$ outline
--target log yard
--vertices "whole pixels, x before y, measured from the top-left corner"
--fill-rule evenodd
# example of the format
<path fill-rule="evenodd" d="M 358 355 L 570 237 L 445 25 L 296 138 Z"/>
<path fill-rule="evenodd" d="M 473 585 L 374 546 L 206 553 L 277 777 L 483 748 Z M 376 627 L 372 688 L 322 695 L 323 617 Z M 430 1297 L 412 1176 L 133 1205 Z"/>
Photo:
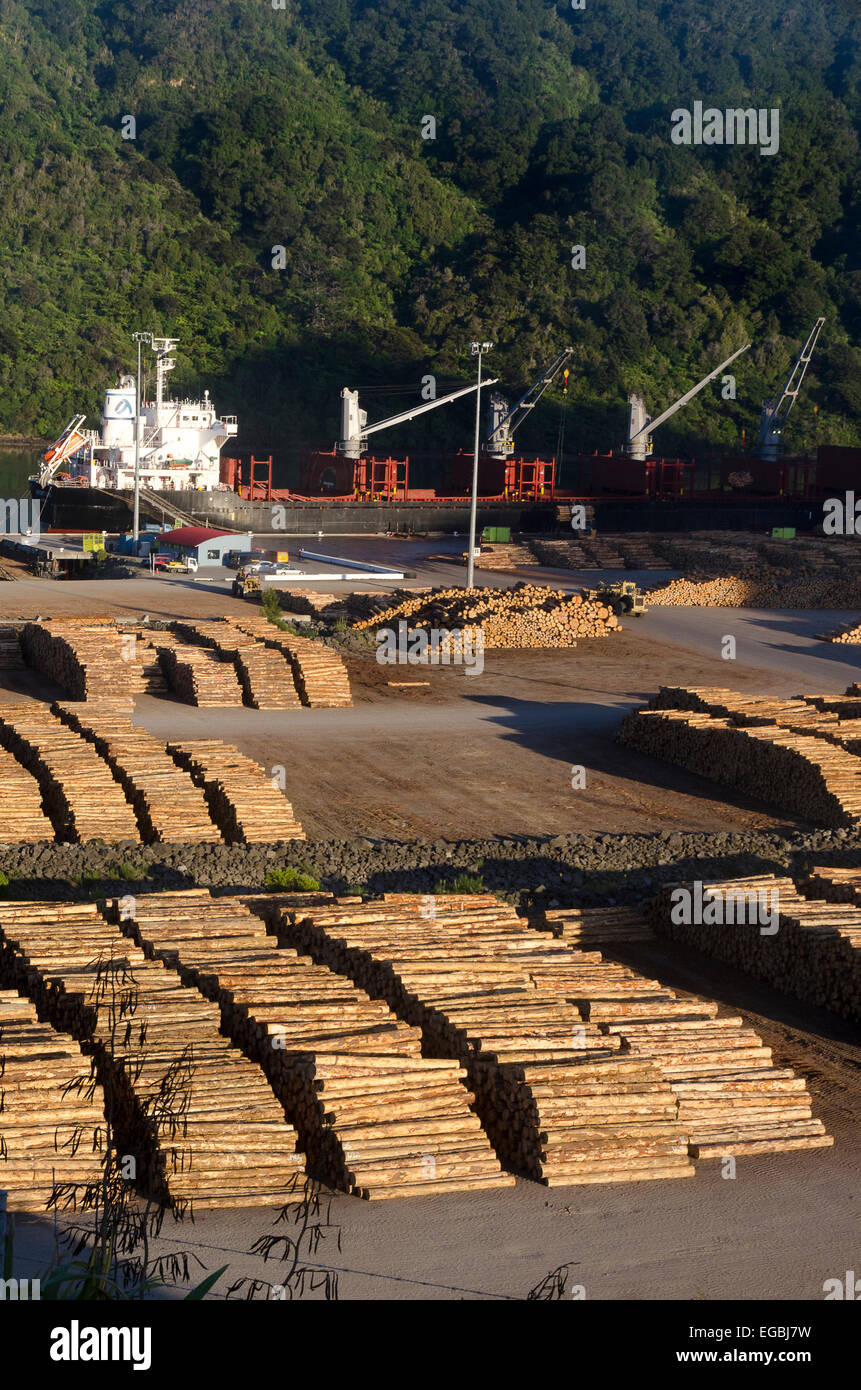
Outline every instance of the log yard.
<path fill-rule="evenodd" d="M 319 1248 L 291 1296 L 372 1299 L 579 1297 L 606 1299 L 770 1298 L 778 1275 L 787 1297 L 815 1300 L 834 1262 L 852 1268 L 861 1110 L 861 663 L 852 650 L 861 607 L 861 542 L 724 533 L 510 537 L 477 543 L 472 586 L 459 537 L 340 537 L 325 586 L 315 558 L 239 588 L 230 566 L 159 573 L 140 559 L 99 576 L 16 574 L 0 587 L 0 1008 L 6 1091 L 0 1123 L 6 1208 L 31 1262 L 43 1257 L 45 1213 L 67 1223 L 115 1176 L 114 1158 L 133 1156 L 127 1203 L 151 1202 L 165 1217 L 151 1247 L 167 1262 L 194 1234 L 224 1251 L 224 1294 L 269 1297 L 279 1280 L 253 1246 L 265 1216 L 312 1189 L 349 1256 Z M 276 540 L 257 534 L 243 544 L 264 553 Z"/>

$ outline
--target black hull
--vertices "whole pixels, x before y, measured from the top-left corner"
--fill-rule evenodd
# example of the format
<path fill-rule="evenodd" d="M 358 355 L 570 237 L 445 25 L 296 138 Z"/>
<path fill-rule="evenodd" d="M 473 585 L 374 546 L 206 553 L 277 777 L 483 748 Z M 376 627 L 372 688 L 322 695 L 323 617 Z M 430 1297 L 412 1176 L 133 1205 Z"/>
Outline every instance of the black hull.
<path fill-rule="evenodd" d="M 265 535 L 279 529 L 292 536 L 377 534 L 385 531 L 467 533 L 469 524 L 469 500 L 386 503 L 339 502 L 313 499 L 283 503 L 249 502 L 230 492 L 183 491 L 168 494 L 156 504 L 141 498 L 140 520 L 182 524 L 186 516 L 200 525 Z M 686 531 L 726 529 L 768 530 L 774 527 L 794 527 L 801 532 L 822 528 L 822 502 L 737 496 L 732 498 L 690 498 L 658 501 L 631 497 L 595 497 L 589 502 L 598 532 Z M 44 495 L 41 523 L 43 530 L 127 532 L 132 528 L 132 500 L 129 494 L 113 494 L 90 488 L 49 487 Z M 537 533 L 569 529 L 559 502 L 531 503 L 478 500 L 478 526 L 508 526 L 514 531 Z M 273 510 L 276 506 L 284 510 L 273 525 Z"/>
<path fill-rule="evenodd" d="M 345 534 L 375 534 L 387 531 L 467 531 L 469 524 L 469 501 L 377 503 L 315 501 L 278 503 L 249 502 L 230 492 L 178 491 L 166 494 L 157 504 L 141 498 L 140 520 L 173 523 L 179 513 L 192 517 L 197 524 L 258 533 L 273 532 L 273 508 L 283 507 L 283 516 L 277 513 L 277 528 L 290 535 Z M 130 494 L 111 494 L 97 489 L 51 486 L 45 492 L 42 508 L 42 527 L 62 530 L 123 532 L 132 529 L 132 502 Z M 556 527 L 556 504 L 499 503 L 478 501 L 478 526 L 508 526 L 516 530 L 539 532 Z"/>

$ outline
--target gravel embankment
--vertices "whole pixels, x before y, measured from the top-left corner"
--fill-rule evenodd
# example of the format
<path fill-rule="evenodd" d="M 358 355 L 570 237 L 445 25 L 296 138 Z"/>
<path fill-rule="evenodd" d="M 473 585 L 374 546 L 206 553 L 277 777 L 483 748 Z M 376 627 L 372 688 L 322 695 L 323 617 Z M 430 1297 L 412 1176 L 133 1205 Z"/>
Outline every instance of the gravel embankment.
<path fill-rule="evenodd" d="M 358 886 L 366 892 L 393 890 L 429 893 L 463 873 L 481 874 L 485 887 L 520 900 L 560 905 L 587 905 L 640 901 L 668 881 L 774 872 L 803 873 L 818 862 L 861 866 L 861 828 L 796 832 L 622 835 L 594 834 L 478 840 L 348 841 L 281 842 L 271 845 L 105 845 L 100 843 L 0 846 L 0 869 L 11 881 L 4 894 L 16 898 L 71 898 L 199 885 L 221 888 L 262 890 L 268 870 L 284 866 L 302 867 L 335 892 Z"/>

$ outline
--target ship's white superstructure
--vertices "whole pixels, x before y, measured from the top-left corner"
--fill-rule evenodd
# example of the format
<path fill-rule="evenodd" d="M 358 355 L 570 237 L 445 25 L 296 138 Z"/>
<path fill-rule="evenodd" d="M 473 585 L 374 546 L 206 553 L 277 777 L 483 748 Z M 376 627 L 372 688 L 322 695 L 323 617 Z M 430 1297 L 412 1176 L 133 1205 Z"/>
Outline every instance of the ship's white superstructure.
<path fill-rule="evenodd" d="M 156 372 L 155 400 L 141 401 L 139 466 L 141 486 L 157 491 L 187 489 L 215 490 L 220 487 L 220 452 L 227 440 L 237 434 L 236 416 L 219 416 L 206 390 L 202 400 L 175 400 L 165 397 L 166 378 L 176 364 L 172 354 L 179 340 L 152 338 Z M 46 455 L 39 480 L 43 486 L 52 481 L 70 481 L 105 489 L 133 490 L 135 477 L 136 393 L 134 376 L 121 376 L 118 385 L 106 390 L 101 431 L 83 429 L 83 416 L 76 416 Z"/>

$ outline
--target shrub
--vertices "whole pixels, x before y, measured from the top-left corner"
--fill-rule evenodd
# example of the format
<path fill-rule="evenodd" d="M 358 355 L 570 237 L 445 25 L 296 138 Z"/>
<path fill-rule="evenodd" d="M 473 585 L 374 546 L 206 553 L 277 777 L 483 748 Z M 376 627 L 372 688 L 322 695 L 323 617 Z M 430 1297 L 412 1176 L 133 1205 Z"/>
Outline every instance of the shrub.
<path fill-rule="evenodd" d="M 279 598 L 277 592 L 272 589 L 264 589 L 261 595 L 261 606 L 266 617 L 273 624 L 280 626 L 281 614 Z"/>

